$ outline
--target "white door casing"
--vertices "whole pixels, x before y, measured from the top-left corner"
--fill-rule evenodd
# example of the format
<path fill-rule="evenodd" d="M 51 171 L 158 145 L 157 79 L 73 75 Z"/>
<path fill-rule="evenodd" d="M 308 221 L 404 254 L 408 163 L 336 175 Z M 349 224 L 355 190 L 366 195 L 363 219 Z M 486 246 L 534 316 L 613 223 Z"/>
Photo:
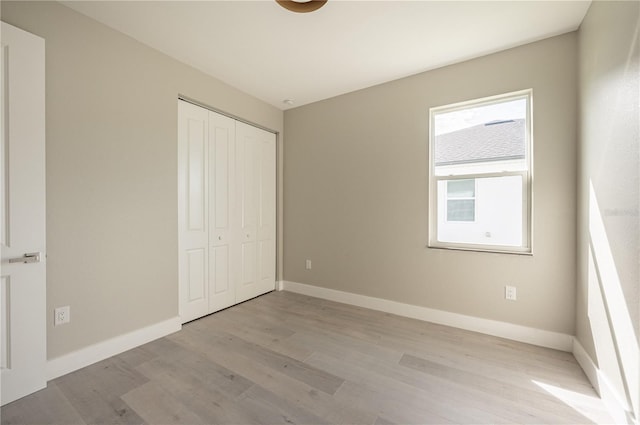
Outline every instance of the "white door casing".
<path fill-rule="evenodd" d="M 1 373 L 0 404 L 5 404 L 46 387 L 46 275 L 45 148 L 45 44 L 43 39 L 2 22 L 1 27 L 1 126 L 0 219 L 1 259 L 0 286 L 0 321 Z M 39 253 L 39 262 L 10 262 L 29 253 Z"/>
<path fill-rule="evenodd" d="M 178 190 L 180 315 L 183 323 L 265 293 L 275 289 L 275 201 L 276 155 L 276 135 L 184 101 L 179 101 L 178 150 Z"/>

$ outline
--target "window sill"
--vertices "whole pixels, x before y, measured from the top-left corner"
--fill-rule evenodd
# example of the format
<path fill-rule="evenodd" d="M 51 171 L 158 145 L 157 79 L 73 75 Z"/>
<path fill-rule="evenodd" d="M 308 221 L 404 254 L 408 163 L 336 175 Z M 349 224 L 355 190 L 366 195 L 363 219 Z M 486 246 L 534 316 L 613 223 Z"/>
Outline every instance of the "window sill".
<path fill-rule="evenodd" d="M 533 252 L 532 248 L 509 248 L 493 246 L 469 246 L 446 244 L 434 244 L 430 243 L 425 247 L 429 249 L 434 249 L 458 251 L 466 251 L 486 253 L 519 255 L 528 256 L 533 256 Z"/>

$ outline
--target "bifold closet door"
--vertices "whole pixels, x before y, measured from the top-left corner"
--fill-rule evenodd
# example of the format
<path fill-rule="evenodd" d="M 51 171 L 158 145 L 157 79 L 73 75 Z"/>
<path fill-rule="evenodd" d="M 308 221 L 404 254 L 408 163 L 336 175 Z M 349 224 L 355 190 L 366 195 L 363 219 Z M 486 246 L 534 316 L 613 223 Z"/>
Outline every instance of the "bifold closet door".
<path fill-rule="evenodd" d="M 178 146 L 178 190 L 179 298 L 180 315 L 183 322 L 189 321 L 275 289 L 275 134 L 251 126 L 183 101 L 179 101 Z"/>
<path fill-rule="evenodd" d="M 236 303 L 235 288 L 238 278 L 238 249 L 239 243 L 237 233 L 233 231 L 237 226 L 237 214 L 234 199 L 236 195 L 236 173 L 235 169 L 236 155 L 236 121 L 230 118 L 213 112 L 209 112 L 209 159 L 208 163 L 209 195 L 209 292 L 209 312 L 217 311 L 230 306 Z"/>
<path fill-rule="evenodd" d="M 276 219 L 275 215 L 276 183 L 276 138 L 274 134 L 237 121 L 236 126 L 236 136 L 238 180 L 237 184 L 240 225 L 240 279 L 236 289 L 236 302 L 241 302 L 275 289 L 275 237 Z"/>
<path fill-rule="evenodd" d="M 209 273 L 208 260 L 209 256 L 208 241 L 209 234 L 208 230 L 209 202 L 208 157 L 209 111 L 181 101 L 179 101 L 178 140 L 178 238 L 179 250 L 178 254 L 179 268 L 179 313 L 184 323 L 209 313 Z"/>

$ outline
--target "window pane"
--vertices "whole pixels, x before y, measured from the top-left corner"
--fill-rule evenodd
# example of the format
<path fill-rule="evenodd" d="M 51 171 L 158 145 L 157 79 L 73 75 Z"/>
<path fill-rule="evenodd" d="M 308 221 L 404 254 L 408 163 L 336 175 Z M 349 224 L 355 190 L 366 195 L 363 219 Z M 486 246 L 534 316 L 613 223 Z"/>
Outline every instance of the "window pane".
<path fill-rule="evenodd" d="M 475 199 L 448 199 L 448 186 L 452 183 L 460 180 L 438 180 L 437 191 L 438 204 L 437 213 L 437 240 L 441 242 L 464 243 L 479 245 L 521 246 L 523 233 L 523 183 L 521 175 L 501 177 L 475 178 Z"/>
<path fill-rule="evenodd" d="M 434 158 L 436 175 L 449 175 L 507 171 L 520 171 L 526 169 L 526 122 L 527 98 L 497 103 L 438 113 L 434 117 Z"/>
<path fill-rule="evenodd" d="M 463 221 L 470 222 L 474 221 L 475 217 L 475 200 L 447 200 L 447 221 Z"/>
<path fill-rule="evenodd" d="M 448 199 L 457 198 L 473 198 L 475 195 L 475 179 L 469 179 L 467 180 L 454 180 L 448 181 L 447 188 Z"/>

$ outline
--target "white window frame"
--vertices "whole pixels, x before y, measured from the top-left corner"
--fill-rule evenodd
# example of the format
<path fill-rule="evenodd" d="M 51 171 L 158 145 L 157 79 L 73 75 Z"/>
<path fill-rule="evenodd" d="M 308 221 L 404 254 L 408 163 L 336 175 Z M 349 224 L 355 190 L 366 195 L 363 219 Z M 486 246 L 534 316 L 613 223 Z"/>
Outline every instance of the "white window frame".
<path fill-rule="evenodd" d="M 522 90 L 453 104 L 430 108 L 429 113 L 429 204 L 428 247 L 434 248 L 531 255 L 533 254 L 533 139 L 532 129 L 533 89 Z M 525 126 L 525 151 L 527 170 L 523 171 L 508 171 L 485 173 L 461 174 L 437 176 L 435 172 L 435 116 L 442 113 L 505 102 L 520 99 L 527 99 Z M 494 177 L 506 177 L 508 176 L 521 176 L 523 185 L 522 192 L 522 245 L 518 247 L 499 245 L 493 245 L 447 242 L 439 241 L 437 237 L 438 217 L 437 190 L 438 182 L 442 180 L 476 179 L 476 186 L 479 179 Z M 444 210 L 446 215 L 446 204 Z"/>

